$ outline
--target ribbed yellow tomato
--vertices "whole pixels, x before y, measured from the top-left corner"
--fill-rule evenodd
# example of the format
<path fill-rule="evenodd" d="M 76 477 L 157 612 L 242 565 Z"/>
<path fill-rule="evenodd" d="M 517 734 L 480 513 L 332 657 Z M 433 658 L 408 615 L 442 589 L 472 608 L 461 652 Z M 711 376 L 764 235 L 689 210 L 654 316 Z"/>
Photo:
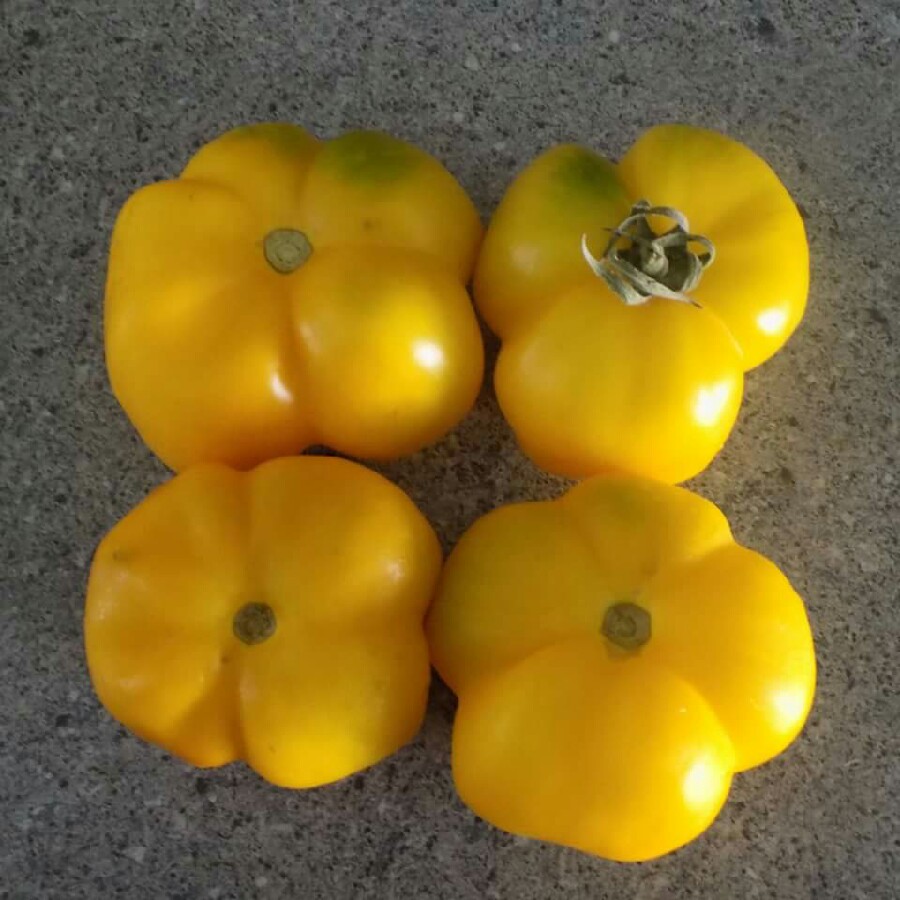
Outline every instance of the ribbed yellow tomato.
<path fill-rule="evenodd" d="M 292 124 L 264 124 L 235 129 L 200 149 L 178 179 L 145 187 L 129 199 L 116 222 L 110 254 L 105 313 L 107 363 L 113 390 L 148 445 L 173 469 L 208 460 L 245 468 L 318 442 L 360 457 L 386 458 L 410 453 L 444 435 L 474 402 L 482 377 L 483 351 L 477 323 L 465 289 L 482 231 L 477 212 L 461 187 L 433 157 L 406 143 L 376 132 L 351 132 L 324 144 Z"/>
<path fill-rule="evenodd" d="M 308 787 L 330 782 L 375 763 L 413 737 L 424 715 L 429 678 L 428 651 L 422 621 L 440 571 L 441 551 L 432 529 L 407 497 L 384 478 L 356 464 L 336 458 L 296 457 L 271 461 L 245 474 L 217 464 L 194 467 L 153 492 L 102 540 L 92 564 L 85 613 L 85 641 L 90 674 L 98 696 L 112 715 L 141 737 L 198 766 L 211 767 L 242 759 L 268 780 L 288 787 Z"/>
<path fill-rule="evenodd" d="M 583 482 L 558 501 L 512 505 L 485 515 L 465 534 L 448 561 L 428 622 L 433 663 L 460 700 L 453 736 L 453 774 L 462 799 L 478 814 L 503 829 L 623 861 L 645 860 L 668 852 L 695 838 L 711 823 L 726 798 L 733 773 L 762 763 L 783 750 L 800 731 L 812 703 L 815 680 L 814 647 L 803 603 L 775 564 L 734 542 L 725 518 L 713 504 L 685 490 L 644 480 L 599 476 Z"/>
<path fill-rule="evenodd" d="M 617 167 L 579 145 L 556 146 L 535 160 L 511 185 L 488 229 L 475 273 L 475 303 L 503 343 L 494 379 L 499 403 L 528 455 L 548 470 L 577 477 L 605 471 L 619 471 L 677 483 L 699 473 L 722 447 L 734 423 L 742 398 L 743 373 L 775 353 L 802 318 L 808 286 L 808 252 L 802 220 L 788 193 L 769 167 L 746 147 L 719 134 L 688 126 L 670 125 L 653 128 L 640 137 Z M 625 228 L 597 262 L 612 229 Z"/>

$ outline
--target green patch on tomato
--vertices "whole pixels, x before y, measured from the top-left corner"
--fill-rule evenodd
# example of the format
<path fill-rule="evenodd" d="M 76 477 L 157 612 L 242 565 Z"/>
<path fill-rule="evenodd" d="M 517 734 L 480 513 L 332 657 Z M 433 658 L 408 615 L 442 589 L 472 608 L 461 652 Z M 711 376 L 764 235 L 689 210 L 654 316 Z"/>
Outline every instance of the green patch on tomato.
<path fill-rule="evenodd" d="M 318 165 L 349 181 L 376 184 L 395 181 L 408 176 L 421 160 L 421 154 L 416 149 L 402 141 L 380 132 L 370 131 L 355 131 L 343 135 L 327 143 L 319 156 Z"/>
<path fill-rule="evenodd" d="M 573 146 L 560 149 L 560 156 L 553 174 L 552 182 L 557 198 L 576 205 L 594 204 L 598 202 L 629 205 L 628 195 L 613 164 L 585 148 Z"/>

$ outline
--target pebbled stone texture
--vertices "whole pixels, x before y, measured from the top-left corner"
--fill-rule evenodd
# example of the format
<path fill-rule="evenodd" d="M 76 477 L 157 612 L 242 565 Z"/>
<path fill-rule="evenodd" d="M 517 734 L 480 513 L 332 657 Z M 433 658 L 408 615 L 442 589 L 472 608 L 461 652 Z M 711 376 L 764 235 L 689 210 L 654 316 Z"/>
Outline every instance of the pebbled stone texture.
<path fill-rule="evenodd" d="M 900 73 L 900 8 L 889 0 L 838 0 L 825 4 L 616 2 L 394 2 L 5 0 L 0 7 L 0 372 L 0 524 L 2 528 L 0 639 L 0 898 L 40 898 L 534 898 L 748 898 L 867 900 L 900 896 L 898 497 L 900 278 L 893 206 L 900 184 L 897 132 Z M 131 737 L 98 707 L 86 673 L 79 626 L 87 567 L 98 538 L 167 473 L 141 444 L 109 392 L 102 357 L 102 296 L 108 238 L 116 210 L 137 185 L 173 175 L 199 144 L 234 124 L 273 118 L 293 120 L 326 137 L 351 127 L 376 126 L 413 140 L 442 158 L 488 215 L 514 172 L 553 141 L 580 140 L 616 158 L 644 126 L 675 119 L 721 129 L 750 144 L 773 164 L 805 211 L 813 259 L 811 301 L 804 325 L 780 356 L 749 376 L 740 422 L 725 451 L 693 486 L 722 505 L 741 540 L 778 560 L 807 600 L 818 644 L 820 675 L 817 705 L 804 735 L 786 756 L 735 779 L 731 800 L 709 833 L 685 849 L 651 864 L 627 867 L 503 834 L 476 818 L 454 797 L 448 763 L 453 696 L 436 682 L 425 727 L 414 743 L 383 764 L 330 788 L 301 793 L 271 788 L 241 765 L 198 773 Z M 449 547 L 474 518 L 500 502 L 556 495 L 565 486 L 525 461 L 498 412 L 488 383 L 473 414 L 441 445 L 382 469 L 413 495 Z"/>

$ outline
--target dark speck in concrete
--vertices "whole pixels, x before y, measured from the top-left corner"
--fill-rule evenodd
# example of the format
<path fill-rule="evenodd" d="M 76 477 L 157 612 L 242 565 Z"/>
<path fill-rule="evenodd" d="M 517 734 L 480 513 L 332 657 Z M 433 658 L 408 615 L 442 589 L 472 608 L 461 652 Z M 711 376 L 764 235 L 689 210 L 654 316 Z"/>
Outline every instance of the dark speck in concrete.
<path fill-rule="evenodd" d="M 757 21 L 756 26 L 757 33 L 765 40 L 772 40 L 775 36 L 776 32 L 776 28 L 772 20 L 764 16 L 760 16 Z"/>
<path fill-rule="evenodd" d="M 778 471 L 778 476 L 781 482 L 787 486 L 792 487 L 796 485 L 796 477 L 791 469 L 786 466 L 781 466 Z"/>
<path fill-rule="evenodd" d="M 867 311 L 868 315 L 873 322 L 883 327 L 886 331 L 890 332 L 890 321 L 887 315 L 883 311 L 876 307 L 868 307 Z"/>

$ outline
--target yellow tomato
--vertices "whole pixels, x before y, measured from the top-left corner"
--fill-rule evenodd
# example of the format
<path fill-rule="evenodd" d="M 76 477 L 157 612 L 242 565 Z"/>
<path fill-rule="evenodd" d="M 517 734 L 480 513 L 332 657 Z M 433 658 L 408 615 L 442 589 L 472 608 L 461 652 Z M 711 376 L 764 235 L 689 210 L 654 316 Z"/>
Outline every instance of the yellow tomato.
<path fill-rule="evenodd" d="M 406 143 L 377 132 L 351 132 L 324 144 L 292 124 L 264 124 L 234 129 L 200 149 L 178 179 L 147 186 L 132 196 L 118 217 L 111 244 L 105 313 L 107 363 L 113 390 L 148 445 L 173 469 L 212 460 L 241 468 L 321 442 L 356 457 L 387 458 L 412 452 L 444 435 L 471 407 L 482 379 L 483 353 L 479 329 L 465 289 L 482 232 L 477 213 L 463 189 L 433 157 Z"/>
<path fill-rule="evenodd" d="M 141 737 L 198 766 L 211 767 L 243 759 L 266 779 L 286 787 L 309 787 L 333 781 L 377 762 L 413 737 L 424 715 L 429 678 L 428 652 L 422 621 L 440 570 L 441 553 L 433 530 L 407 497 L 384 478 L 356 464 L 336 458 L 296 457 L 272 461 L 244 474 L 214 463 L 192 468 L 153 492 L 102 540 L 92 564 L 85 611 L 85 641 L 90 674 L 98 696 L 113 716 Z"/>
<path fill-rule="evenodd" d="M 524 448 L 538 464 L 554 472 L 577 477 L 605 471 L 618 471 L 676 483 L 701 472 L 723 445 L 736 419 L 743 391 L 743 373 L 772 355 L 787 339 L 802 318 L 808 286 L 808 252 L 802 221 L 789 195 L 770 168 L 746 147 L 715 132 L 670 124 L 645 132 L 617 167 L 585 148 L 573 145 L 555 146 L 533 162 L 512 184 L 493 217 L 480 254 L 474 280 L 476 305 L 503 342 L 494 379 L 499 403 Z M 687 217 L 688 231 L 711 243 L 716 253 L 688 294 L 694 305 L 655 295 L 628 306 L 584 256 L 583 239 L 591 256 L 599 257 L 611 230 L 623 225 L 641 199 Z M 646 214 L 644 238 L 659 238 L 678 219 Z M 704 246 L 695 241 L 678 242 L 677 250 L 702 259 Z M 666 271 L 674 274 L 683 261 L 667 251 Z M 625 255 L 640 248 L 631 226 Z"/>
<path fill-rule="evenodd" d="M 599 476 L 583 482 L 558 501 L 512 505 L 485 515 L 466 533 L 448 561 L 428 622 L 433 663 L 460 700 L 453 736 L 453 773 L 461 797 L 477 814 L 504 829 L 623 861 L 645 860 L 674 850 L 703 832 L 725 801 L 733 773 L 762 763 L 782 751 L 800 731 L 812 703 L 815 681 L 815 652 L 803 603 L 774 563 L 735 543 L 725 518 L 713 504 L 683 489 L 637 479 Z"/>

